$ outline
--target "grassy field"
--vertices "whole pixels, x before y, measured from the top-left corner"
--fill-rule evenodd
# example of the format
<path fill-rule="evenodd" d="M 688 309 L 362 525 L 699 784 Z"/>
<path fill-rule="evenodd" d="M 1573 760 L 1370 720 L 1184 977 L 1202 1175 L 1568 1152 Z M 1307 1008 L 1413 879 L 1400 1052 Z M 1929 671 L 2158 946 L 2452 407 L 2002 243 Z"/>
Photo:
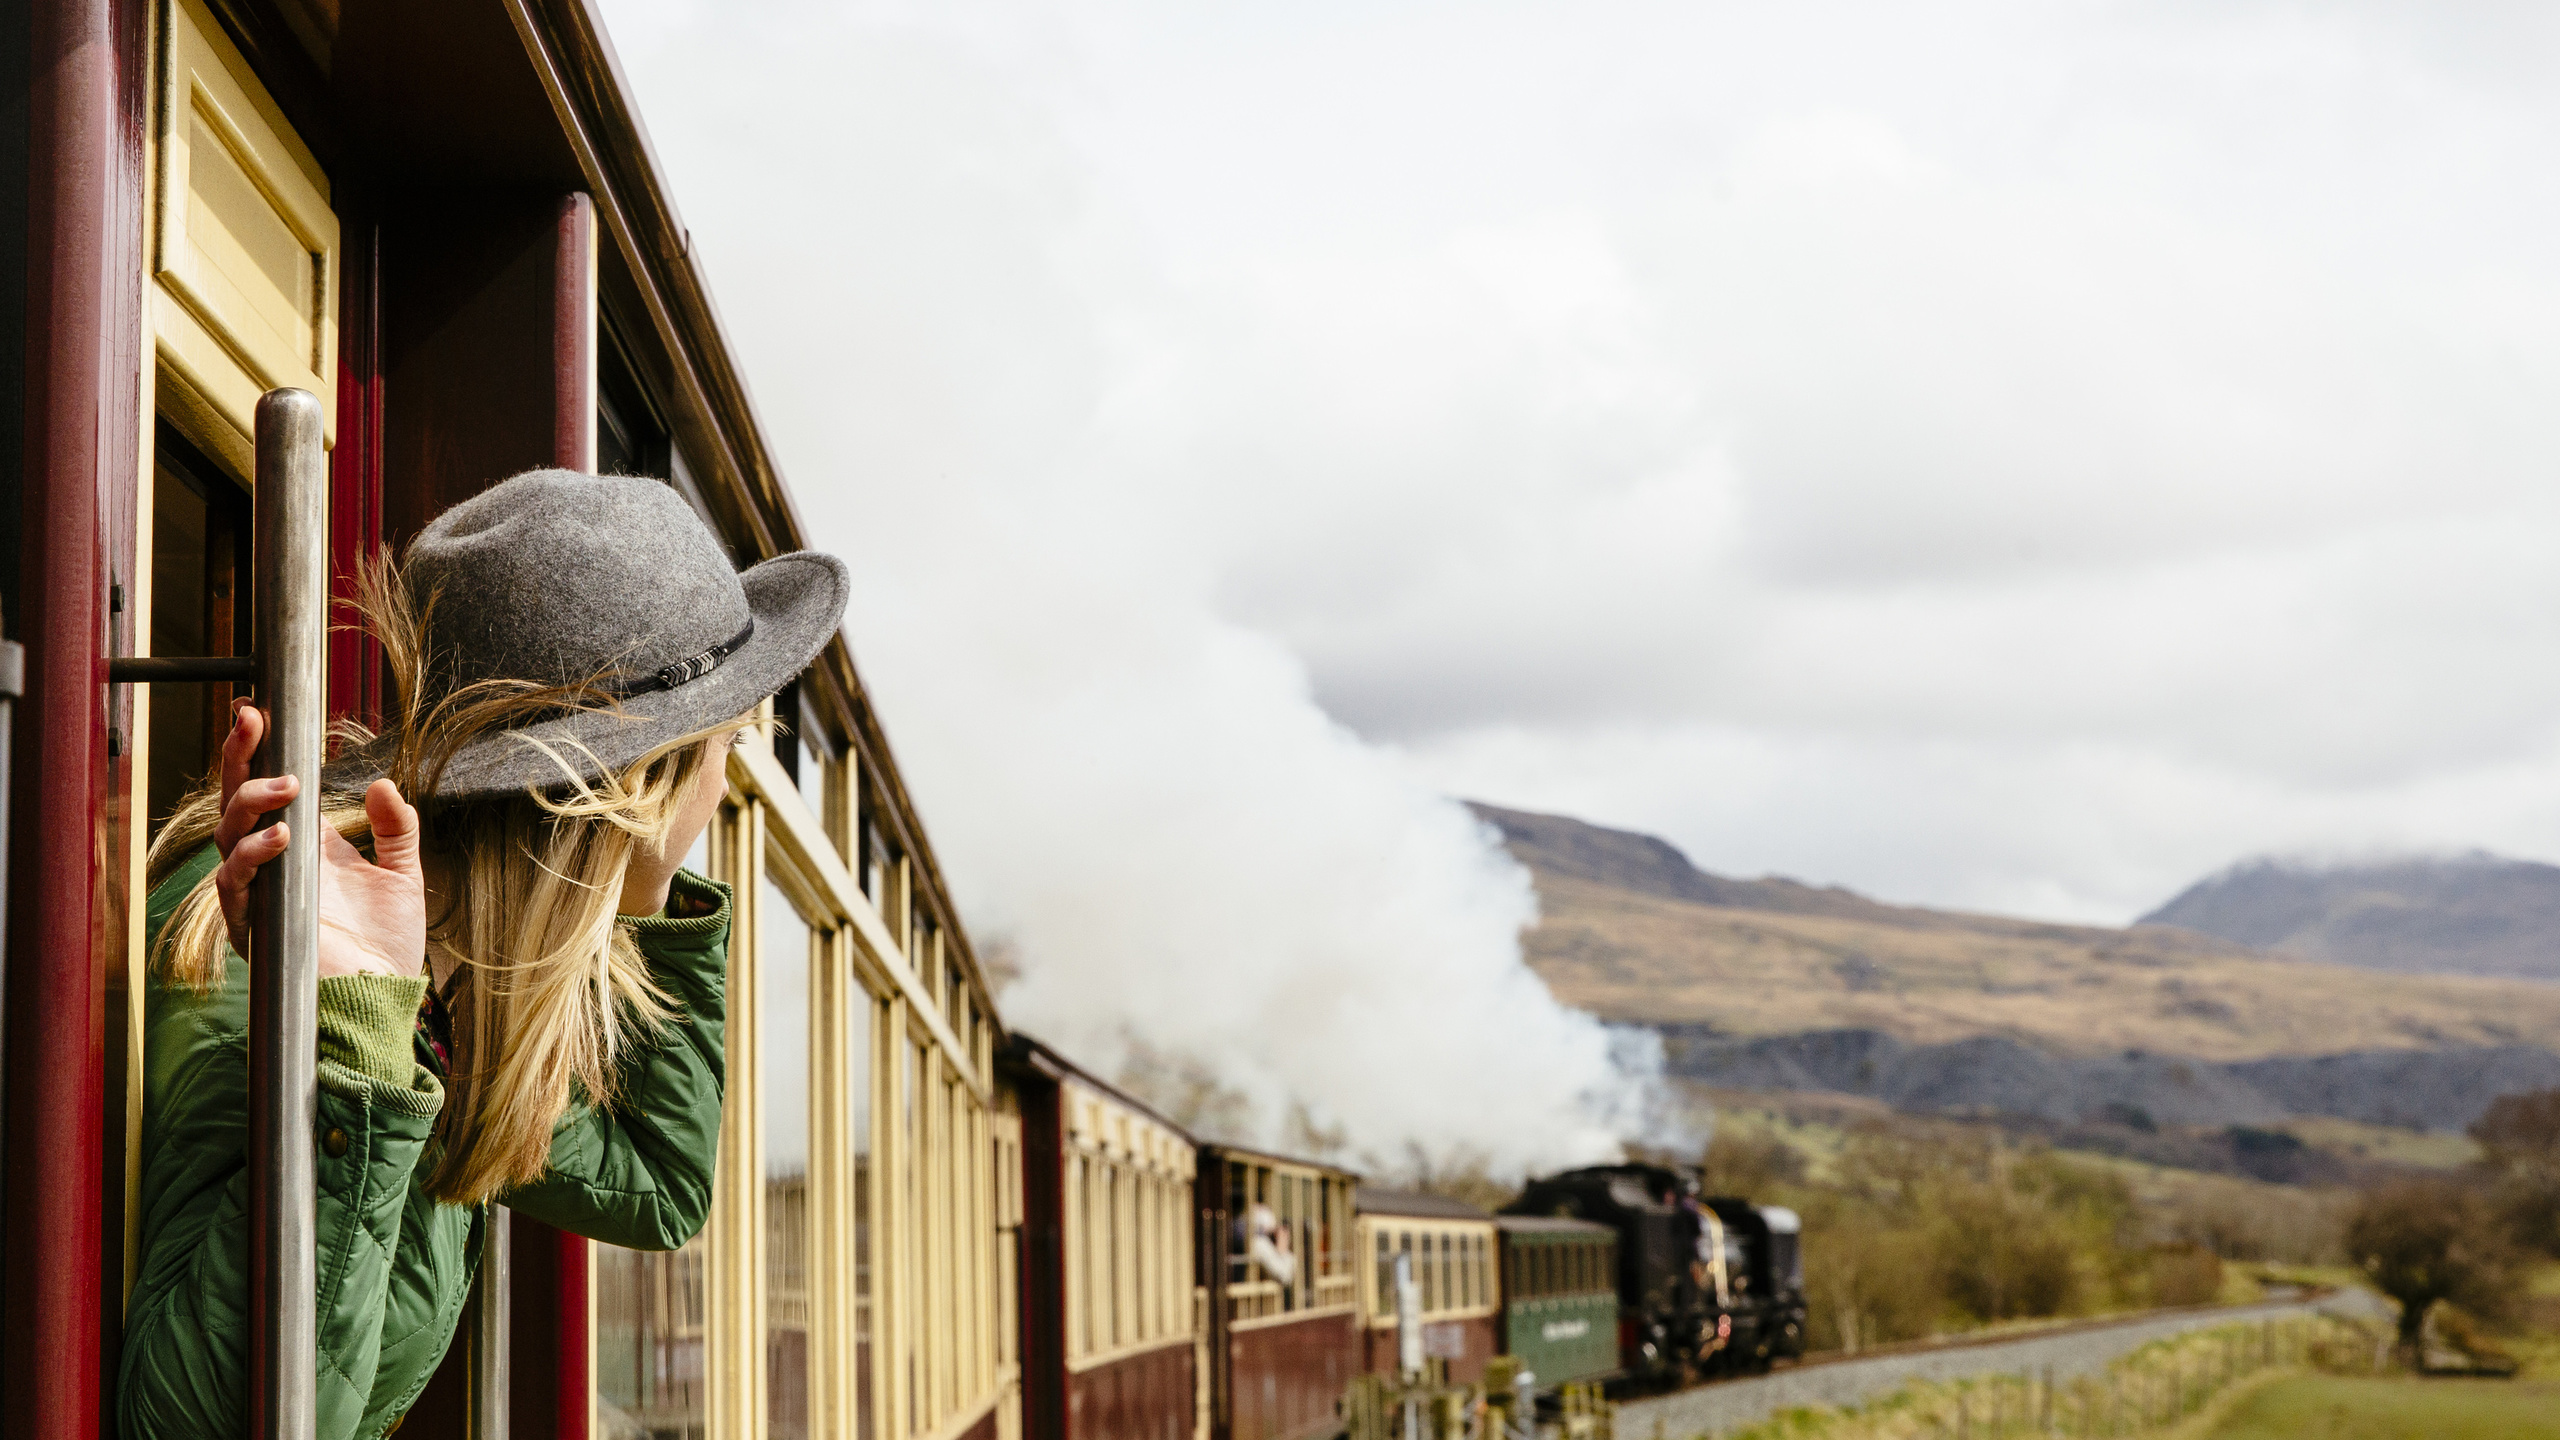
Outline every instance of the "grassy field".
<path fill-rule="evenodd" d="M 2467 1135 L 2443 1132 L 2425 1132 L 2366 1124 L 2330 1117 L 2300 1117 L 2270 1127 L 2293 1135 L 2311 1147 L 2346 1157 L 2374 1160 L 2425 1169 L 2452 1170 L 2479 1160 L 2481 1147 Z"/>
<path fill-rule="evenodd" d="M 2243 1398 L 2207 1433 L 2210 1440 L 2560 1440 L 2560 1384 L 2509 1381 L 2301 1376 L 2278 1381 Z"/>

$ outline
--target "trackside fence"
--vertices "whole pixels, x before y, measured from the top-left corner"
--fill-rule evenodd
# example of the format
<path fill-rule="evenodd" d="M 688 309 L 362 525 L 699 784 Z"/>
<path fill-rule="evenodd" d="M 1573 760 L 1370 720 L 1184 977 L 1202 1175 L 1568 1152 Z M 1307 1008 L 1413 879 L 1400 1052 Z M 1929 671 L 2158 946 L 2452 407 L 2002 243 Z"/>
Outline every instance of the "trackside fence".
<path fill-rule="evenodd" d="M 2052 1372 L 1994 1373 L 1952 1382 L 1915 1382 L 1874 1401 L 1847 1410 L 1813 1407 L 1783 1411 L 1746 1428 L 1727 1432 L 1724 1440 L 1997 1440 L 2034 1436 L 2139 1440 L 2173 1430 L 2241 1382 L 2274 1370 L 2367 1368 L 2378 1336 L 2371 1327 L 2326 1315 L 2307 1315 L 2210 1328 L 2151 1342 L 2109 1364 L 2103 1371 L 2060 1380 Z M 1693 1440 L 1657 1432 L 1652 1440 Z"/>

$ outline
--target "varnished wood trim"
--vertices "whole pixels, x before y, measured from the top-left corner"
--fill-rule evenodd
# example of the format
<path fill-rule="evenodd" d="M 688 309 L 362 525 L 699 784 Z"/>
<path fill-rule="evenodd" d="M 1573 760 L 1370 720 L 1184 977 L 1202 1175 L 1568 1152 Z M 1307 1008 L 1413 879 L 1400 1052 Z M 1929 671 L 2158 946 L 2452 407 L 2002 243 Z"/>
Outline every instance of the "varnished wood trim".
<path fill-rule="evenodd" d="M 1275 1328 L 1287 1325 L 1318 1320 L 1347 1318 L 1356 1315 L 1357 1303 L 1343 1303 L 1311 1309 L 1289 1312 L 1281 1315 L 1231 1321 L 1229 1329 L 1236 1333 Z"/>

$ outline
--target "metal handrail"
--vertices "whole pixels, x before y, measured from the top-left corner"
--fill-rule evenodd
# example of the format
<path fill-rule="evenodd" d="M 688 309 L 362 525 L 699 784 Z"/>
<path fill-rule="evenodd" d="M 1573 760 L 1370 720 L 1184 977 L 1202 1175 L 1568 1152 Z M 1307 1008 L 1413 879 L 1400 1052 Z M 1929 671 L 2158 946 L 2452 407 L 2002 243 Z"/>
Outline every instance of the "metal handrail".
<path fill-rule="evenodd" d="M 327 479 L 322 403 L 307 391 L 280 388 L 264 395 L 257 406 L 254 520 L 256 690 L 268 726 L 251 768 L 261 778 L 292 774 L 303 780 L 296 798 L 265 822 L 289 825 L 292 840 L 283 854 L 262 867 L 251 888 L 249 1206 L 251 1217 L 251 1434 L 263 1440 L 310 1440 L 316 1430 L 317 1306 L 316 1205 L 316 1008 L 318 911 L 322 830 L 319 805 L 324 738 L 328 581 Z"/>
<path fill-rule="evenodd" d="M 293 840 L 284 854 L 262 866 L 250 889 L 249 1165 L 251 1361 L 247 1433 L 261 1440 L 314 1440 L 317 1419 L 316 1090 L 316 988 L 321 826 L 319 796 L 326 723 L 326 656 L 328 593 L 328 486 L 322 404 L 308 391 L 286 388 L 266 392 L 256 408 L 252 562 L 257 569 L 252 657 L 113 657 L 106 664 L 109 684 L 252 681 L 267 727 L 251 766 L 253 777 L 302 776 L 300 794 L 257 826 L 286 823 Z M 0 644 L 0 882 L 6 882 L 7 697 L 16 694 L 18 646 Z"/>
<path fill-rule="evenodd" d="M 110 684 L 190 683 L 195 682 L 248 684 L 258 679 L 255 658 L 248 656 L 201 657 L 154 657 L 113 657 L 108 660 L 108 679 Z"/>
<path fill-rule="evenodd" d="M 0 1116 L 5 1116 L 7 952 L 7 908 L 9 864 L 9 821 L 11 786 L 12 725 L 14 702 L 24 694 L 24 649 L 19 642 L 0 640 Z M 5 1187 L 0 1187 L 0 1233 L 5 1233 Z M 5 1141 L 5 1120 L 0 1120 L 0 1141 Z"/>

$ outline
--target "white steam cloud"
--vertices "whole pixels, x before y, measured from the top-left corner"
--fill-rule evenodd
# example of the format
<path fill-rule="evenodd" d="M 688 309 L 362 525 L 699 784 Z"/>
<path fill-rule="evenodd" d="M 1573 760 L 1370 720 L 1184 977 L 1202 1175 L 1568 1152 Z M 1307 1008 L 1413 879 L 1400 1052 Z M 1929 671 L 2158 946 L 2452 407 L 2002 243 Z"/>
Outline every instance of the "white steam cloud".
<path fill-rule="evenodd" d="M 625 1 L 605 6 L 672 183 L 813 536 L 855 566 L 851 636 L 974 935 L 1017 948 L 1023 976 L 1003 997 L 1008 1019 L 1109 1075 L 1143 1052 L 1196 1065 L 1249 1102 L 1241 1122 L 1266 1142 L 1329 1130 L 1370 1161 L 1477 1159 L 1501 1173 L 1603 1157 L 1652 1118 L 1659 1055 L 1558 1004 L 1521 962 L 1517 934 L 1535 915 L 1527 879 L 1464 809 L 1324 713 L 1295 654 L 1218 612 L 1219 573 L 1178 517 L 1232 477 L 1188 467 L 1159 442 L 1169 349 L 1142 250 L 1094 198 L 1058 129 L 988 47 L 862 8 L 774 2 L 700 7 Z M 1036 52 L 1045 37 L 1035 17 L 1013 15 L 1015 53 Z"/>

